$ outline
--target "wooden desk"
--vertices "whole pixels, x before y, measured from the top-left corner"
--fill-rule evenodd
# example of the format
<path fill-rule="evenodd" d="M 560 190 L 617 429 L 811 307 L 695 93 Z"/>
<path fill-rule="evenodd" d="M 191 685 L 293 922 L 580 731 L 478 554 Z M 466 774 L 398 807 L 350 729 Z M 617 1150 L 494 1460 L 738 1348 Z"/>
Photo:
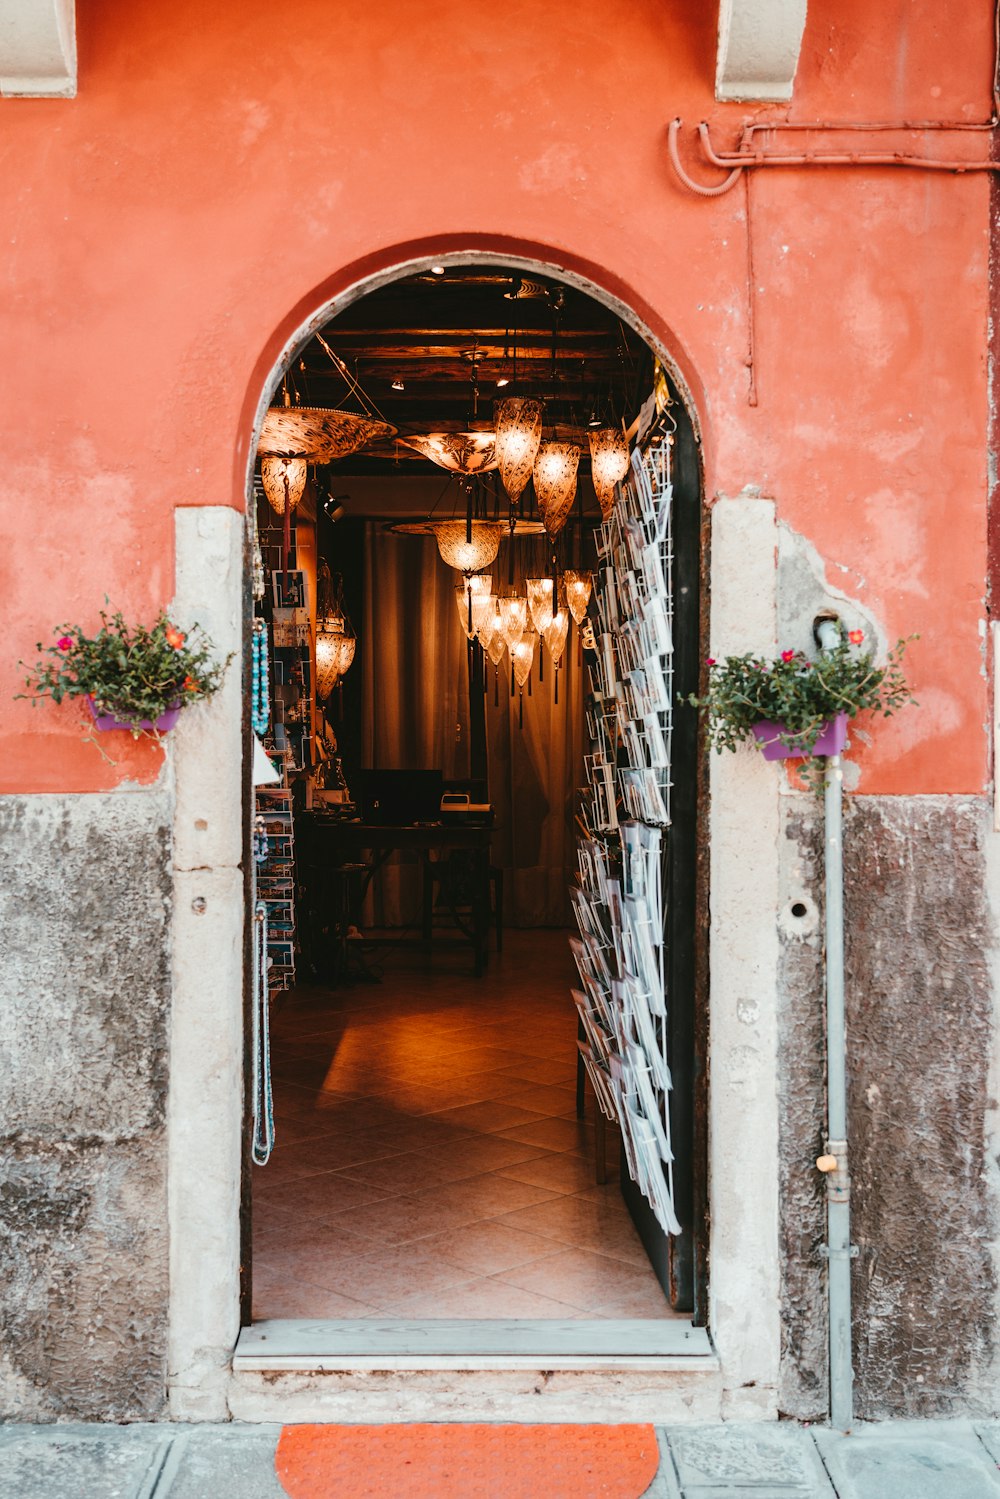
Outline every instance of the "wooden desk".
<path fill-rule="evenodd" d="M 472 943 L 476 976 L 483 972 L 487 963 L 490 914 L 490 853 L 493 830 L 492 825 L 473 825 L 456 821 L 422 825 L 395 826 L 334 820 L 306 813 L 300 823 L 307 830 L 303 851 L 307 860 L 320 869 L 325 866 L 331 870 L 367 855 L 371 857 L 361 885 L 359 906 L 375 877 L 392 853 L 407 850 L 420 851 L 425 861 L 425 883 L 428 879 L 431 853 L 435 851 L 466 850 L 473 855 Z M 423 934 L 425 940 L 430 941 L 430 908 L 425 894 Z"/>

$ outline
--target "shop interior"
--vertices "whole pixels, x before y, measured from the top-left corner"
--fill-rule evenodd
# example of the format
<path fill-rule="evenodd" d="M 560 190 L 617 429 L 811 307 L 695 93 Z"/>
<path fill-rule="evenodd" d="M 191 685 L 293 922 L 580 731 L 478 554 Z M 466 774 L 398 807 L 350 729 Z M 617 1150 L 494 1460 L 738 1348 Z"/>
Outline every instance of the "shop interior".
<path fill-rule="evenodd" d="M 670 871 L 674 555 L 671 536 L 671 464 L 682 405 L 652 349 L 617 313 L 574 286 L 497 266 L 435 266 L 370 292 L 333 317 L 292 360 L 265 416 L 254 477 L 252 654 L 248 669 L 254 774 L 251 911 L 255 962 L 244 1264 L 252 1269 L 252 1319 L 613 1321 L 689 1317 L 692 1305 L 678 1268 L 684 1184 L 677 1161 L 679 1080 L 688 1062 L 664 1003 L 677 963 L 662 912 Z"/>

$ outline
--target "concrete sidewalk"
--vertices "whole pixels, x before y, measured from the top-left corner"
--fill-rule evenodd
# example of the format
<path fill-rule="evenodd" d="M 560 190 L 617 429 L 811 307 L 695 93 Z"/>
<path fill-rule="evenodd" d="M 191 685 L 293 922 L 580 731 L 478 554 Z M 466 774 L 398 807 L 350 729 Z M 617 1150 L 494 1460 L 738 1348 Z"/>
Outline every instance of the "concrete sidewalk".
<path fill-rule="evenodd" d="M 1000 1499 L 1000 1422 L 927 1422 L 861 1425 L 849 1436 L 787 1424 L 680 1426 L 657 1429 L 661 1456 L 659 1473 L 647 1492 L 648 1499 L 875 1499 Z M 187 1426 L 165 1424 L 124 1426 L 80 1425 L 35 1426 L 11 1425 L 0 1428 L 0 1499 L 288 1499 L 274 1470 L 274 1455 L 281 1428 L 274 1425 Z"/>

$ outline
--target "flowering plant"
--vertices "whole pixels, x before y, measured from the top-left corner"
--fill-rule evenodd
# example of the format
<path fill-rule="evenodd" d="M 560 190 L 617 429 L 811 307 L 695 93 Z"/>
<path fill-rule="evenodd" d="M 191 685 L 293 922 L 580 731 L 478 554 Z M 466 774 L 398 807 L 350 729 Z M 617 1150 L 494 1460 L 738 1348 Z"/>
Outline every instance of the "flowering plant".
<path fill-rule="evenodd" d="M 884 666 L 877 665 L 872 650 L 861 651 L 863 631 L 852 630 L 831 649 L 811 658 L 800 651 L 785 649 L 775 661 L 749 654 L 718 661 L 708 657 L 709 681 L 705 697 L 689 696 L 689 703 L 708 712 L 708 740 L 715 750 L 732 750 L 752 733 L 753 725 L 769 721 L 781 725 L 780 742 L 808 757 L 828 722 L 841 712 L 852 718 L 866 710 L 889 716 L 913 700 L 900 665 L 907 641 L 900 640 L 890 653 Z"/>
<path fill-rule="evenodd" d="M 135 738 L 144 732 L 143 721 L 155 721 L 171 708 L 211 696 L 218 689 L 228 662 L 212 663 L 211 645 L 198 625 L 185 634 L 161 612 L 152 627 L 128 626 L 120 610 L 111 615 L 102 610 L 100 631 L 88 637 L 78 625 L 58 626 L 56 643 L 47 647 L 38 642 L 37 649 L 43 656 L 24 679 L 30 692 L 17 695 L 35 700 L 47 697 L 59 704 L 65 698 L 88 697 L 95 714 L 110 714 L 130 728 Z"/>

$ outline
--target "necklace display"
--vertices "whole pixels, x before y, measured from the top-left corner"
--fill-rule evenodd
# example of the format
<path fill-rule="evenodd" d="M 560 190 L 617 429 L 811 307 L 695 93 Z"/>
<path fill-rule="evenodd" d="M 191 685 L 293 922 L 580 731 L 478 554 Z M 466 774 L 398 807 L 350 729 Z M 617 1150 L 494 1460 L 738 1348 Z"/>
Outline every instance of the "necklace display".
<path fill-rule="evenodd" d="M 251 684 L 252 688 L 252 703 L 251 720 L 254 733 L 260 737 L 267 733 L 270 725 L 269 658 L 267 628 L 265 621 L 256 618 L 253 623 Z"/>

